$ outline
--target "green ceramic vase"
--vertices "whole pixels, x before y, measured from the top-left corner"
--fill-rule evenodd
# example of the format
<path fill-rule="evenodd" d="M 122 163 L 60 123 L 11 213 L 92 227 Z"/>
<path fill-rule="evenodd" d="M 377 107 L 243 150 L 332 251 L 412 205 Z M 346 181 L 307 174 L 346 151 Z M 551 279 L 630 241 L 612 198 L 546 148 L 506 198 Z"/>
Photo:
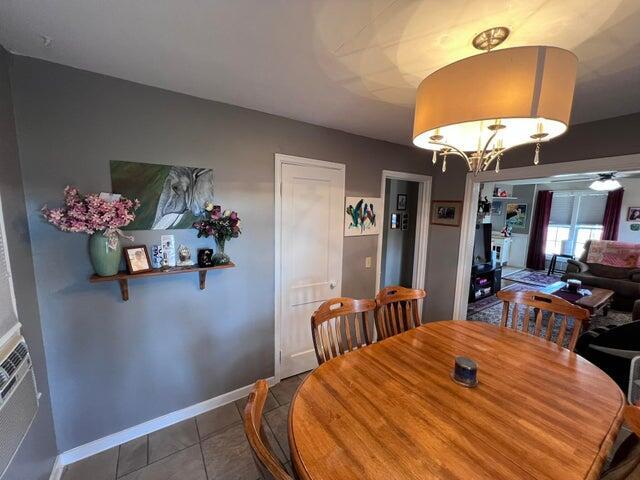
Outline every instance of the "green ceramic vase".
<path fill-rule="evenodd" d="M 118 238 L 117 243 L 115 250 L 108 247 L 108 238 L 104 236 L 102 232 L 96 232 L 89 237 L 89 247 L 90 259 L 95 272 L 99 276 L 111 276 L 117 274 L 119 269 L 122 253 Z"/>

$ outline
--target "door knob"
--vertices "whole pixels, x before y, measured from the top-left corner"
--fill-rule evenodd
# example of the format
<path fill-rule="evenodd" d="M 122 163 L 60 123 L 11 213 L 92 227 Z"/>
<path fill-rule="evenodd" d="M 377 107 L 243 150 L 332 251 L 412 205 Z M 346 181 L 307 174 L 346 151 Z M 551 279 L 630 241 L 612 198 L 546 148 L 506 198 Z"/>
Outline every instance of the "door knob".
<path fill-rule="evenodd" d="M 330 288 L 332 289 L 336 288 L 337 284 L 337 282 L 335 281 L 331 281 L 329 284 Z"/>

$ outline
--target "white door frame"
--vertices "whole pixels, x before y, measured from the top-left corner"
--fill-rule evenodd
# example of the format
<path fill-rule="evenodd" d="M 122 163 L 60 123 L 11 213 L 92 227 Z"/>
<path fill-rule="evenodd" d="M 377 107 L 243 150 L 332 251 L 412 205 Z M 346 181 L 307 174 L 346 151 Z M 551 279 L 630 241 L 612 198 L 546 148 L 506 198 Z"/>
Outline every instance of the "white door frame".
<path fill-rule="evenodd" d="M 466 318 L 468 299 L 469 279 L 471 275 L 471 268 L 477 211 L 475 207 L 481 183 L 533 179 L 542 179 L 556 175 L 569 174 L 581 174 L 593 172 L 640 170 L 640 153 L 620 156 L 599 158 L 568 162 L 504 169 L 497 173 L 493 171 L 482 172 L 475 176 L 471 172 L 467 174 L 466 179 L 461 228 L 454 302 L 453 318 L 462 320 Z"/>
<path fill-rule="evenodd" d="M 426 279 L 427 257 L 428 234 L 432 185 L 432 177 L 425 175 L 387 170 L 383 170 L 381 180 L 381 230 L 378 236 L 376 267 L 376 292 L 380 291 L 380 283 L 383 237 L 383 232 L 387 220 L 384 216 L 385 208 L 386 180 L 391 179 L 417 182 L 419 184 L 418 201 L 418 208 L 416 214 L 416 231 L 413 268 L 413 276 L 412 280 L 413 288 L 424 289 Z"/>
<path fill-rule="evenodd" d="M 274 383 L 278 383 L 281 379 L 281 329 L 282 307 L 283 303 L 282 298 L 283 292 L 281 283 L 282 281 L 282 254 L 281 249 L 282 243 L 281 220 L 282 207 L 281 188 L 281 171 L 283 164 L 323 167 L 346 172 L 346 165 L 343 164 L 276 153 L 275 156 L 275 178 L 274 185 L 275 215 L 274 219 L 275 225 L 275 231 L 274 294 Z M 342 276 L 343 244 L 343 237 L 342 235 L 339 248 L 340 268 L 340 279 Z"/>

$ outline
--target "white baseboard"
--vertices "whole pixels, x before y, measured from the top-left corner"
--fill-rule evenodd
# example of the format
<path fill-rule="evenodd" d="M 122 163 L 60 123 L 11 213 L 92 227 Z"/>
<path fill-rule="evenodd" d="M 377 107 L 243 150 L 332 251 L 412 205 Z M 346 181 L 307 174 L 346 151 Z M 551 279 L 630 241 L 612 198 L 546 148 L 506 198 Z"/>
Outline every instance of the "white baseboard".
<path fill-rule="evenodd" d="M 58 455 L 55 460 L 51 473 L 49 480 L 61 480 L 64 469 L 64 465 L 61 462 L 61 457 L 62 456 Z"/>
<path fill-rule="evenodd" d="M 55 462 L 61 466 L 60 471 L 65 466 L 127 442 L 134 439 L 161 429 L 240 399 L 248 395 L 254 386 L 251 384 L 188 407 L 162 416 L 74 448 L 60 454 Z M 267 379 L 270 386 L 276 382 L 273 376 Z M 50 480 L 58 480 L 59 477 L 55 477 L 53 472 Z"/>

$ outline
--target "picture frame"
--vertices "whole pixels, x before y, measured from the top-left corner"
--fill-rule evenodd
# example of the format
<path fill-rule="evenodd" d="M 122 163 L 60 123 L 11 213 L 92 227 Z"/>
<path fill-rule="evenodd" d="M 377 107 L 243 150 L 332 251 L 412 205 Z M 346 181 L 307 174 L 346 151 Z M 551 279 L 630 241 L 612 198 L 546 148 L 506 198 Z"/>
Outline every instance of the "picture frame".
<path fill-rule="evenodd" d="M 527 217 L 528 205 L 523 203 L 507 203 L 506 208 L 506 215 L 505 224 L 514 228 L 526 228 L 527 221 Z"/>
<path fill-rule="evenodd" d="M 345 197 L 344 218 L 344 236 L 355 236 L 376 235 L 380 233 L 381 203 L 381 198 L 365 197 Z"/>
<path fill-rule="evenodd" d="M 397 210 L 400 211 L 404 211 L 406 210 L 407 202 L 407 195 L 405 194 L 398 194 L 397 197 Z"/>
<path fill-rule="evenodd" d="M 146 245 L 136 245 L 138 246 L 124 247 L 123 252 L 127 266 L 127 270 L 129 274 L 137 274 L 152 271 L 152 264 L 147 249 Z"/>
<path fill-rule="evenodd" d="M 462 209 L 463 205 L 463 201 L 441 200 L 432 200 L 431 219 L 431 225 L 437 225 L 459 227 L 461 223 Z"/>
<path fill-rule="evenodd" d="M 636 207 L 629 207 L 628 210 L 627 217 L 627 221 L 640 221 L 640 206 Z"/>
<path fill-rule="evenodd" d="M 401 230 L 403 230 L 404 231 L 409 229 L 409 213 L 406 213 L 406 212 L 402 214 L 401 225 Z"/>
<path fill-rule="evenodd" d="M 397 229 L 399 228 L 398 221 L 398 214 L 396 213 L 391 213 L 390 216 L 390 229 Z"/>

